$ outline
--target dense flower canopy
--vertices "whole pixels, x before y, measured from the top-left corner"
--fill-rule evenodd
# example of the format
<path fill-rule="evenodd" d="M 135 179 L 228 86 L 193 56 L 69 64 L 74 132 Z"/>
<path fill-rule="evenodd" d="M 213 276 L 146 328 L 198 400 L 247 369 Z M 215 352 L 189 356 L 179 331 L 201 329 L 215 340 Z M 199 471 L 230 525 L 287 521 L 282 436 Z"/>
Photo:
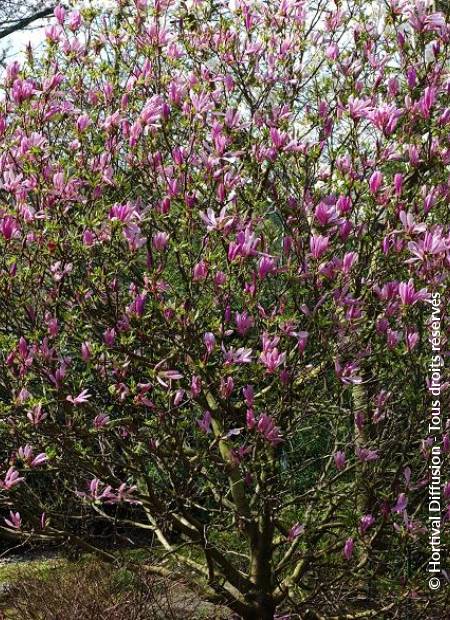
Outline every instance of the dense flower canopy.
<path fill-rule="evenodd" d="M 188 569 L 208 597 L 218 596 L 244 618 L 270 618 L 290 604 L 302 611 L 322 605 L 329 617 L 386 617 L 409 604 L 420 614 L 432 605 L 424 593 L 423 565 L 427 560 L 426 490 L 430 450 L 429 327 L 433 299 L 440 297 L 441 355 L 447 357 L 447 305 L 450 258 L 450 65 L 450 25 L 447 16 L 422 0 L 323 2 L 298 0 L 235 2 L 118 0 L 111 9 L 56 10 L 44 55 L 8 66 L 1 104 L 0 201 L 0 402 L 3 466 L 0 493 L 7 529 L 13 534 L 96 543 L 78 528 L 80 513 L 146 533 L 168 552 L 151 567 L 163 571 L 167 555 Z M 373 604 L 366 616 L 350 600 L 348 591 L 369 589 Z M 439 438 L 443 459 L 448 459 L 450 437 L 443 421 Z M 450 513 L 444 502 L 441 515 L 445 523 Z M 448 393 L 442 369 L 442 399 Z"/>

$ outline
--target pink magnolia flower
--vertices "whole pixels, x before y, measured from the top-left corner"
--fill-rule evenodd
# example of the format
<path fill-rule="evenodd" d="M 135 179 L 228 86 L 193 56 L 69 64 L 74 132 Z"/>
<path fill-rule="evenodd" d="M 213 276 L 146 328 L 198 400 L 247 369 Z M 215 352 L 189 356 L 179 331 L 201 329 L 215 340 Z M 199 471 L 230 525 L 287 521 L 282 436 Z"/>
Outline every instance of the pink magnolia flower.
<path fill-rule="evenodd" d="M 20 447 L 18 451 L 18 457 L 22 460 L 32 468 L 37 467 L 47 462 L 49 457 L 44 453 L 40 453 L 34 457 L 33 448 L 28 444 L 23 447 Z"/>
<path fill-rule="evenodd" d="M 194 266 L 193 271 L 193 281 L 200 281 L 205 280 L 208 274 L 208 267 L 205 261 L 203 260 L 202 260 Z"/>
<path fill-rule="evenodd" d="M 66 12 L 64 7 L 61 5 L 57 5 L 54 9 L 54 15 L 58 22 L 62 25 L 64 22 Z"/>
<path fill-rule="evenodd" d="M 88 362 L 92 354 L 91 345 L 89 342 L 83 342 L 81 346 L 81 356 L 84 362 Z"/>
<path fill-rule="evenodd" d="M 407 282 L 402 282 L 399 284 L 398 291 L 399 296 L 403 305 L 414 305 L 419 301 L 423 301 L 429 298 L 429 294 L 426 288 L 420 289 L 422 290 L 416 292 L 413 280 L 411 279 Z"/>
<path fill-rule="evenodd" d="M 75 406 L 88 402 L 92 395 L 90 395 L 87 389 L 84 389 L 78 396 L 74 397 L 70 395 L 66 397 L 66 400 L 70 402 Z"/>
<path fill-rule="evenodd" d="M 279 427 L 275 426 L 272 418 L 265 414 L 263 414 L 259 417 L 257 425 L 257 429 L 272 446 L 276 446 L 283 441 L 280 431 Z"/>
<path fill-rule="evenodd" d="M 6 473 L 4 480 L 0 480 L 0 489 L 9 490 L 13 488 L 17 485 L 24 481 L 24 478 L 20 476 L 19 472 L 12 467 L 10 467 Z"/>
<path fill-rule="evenodd" d="M 392 512 L 398 513 L 402 513 L 405 511 L 408 504 L 408 499 L 405 493 L 400 493 L 397 499 L 397 501 L 395 505 L 392 510 Z"/>
<path fill-rule="evenodd" d="M 204 433 L 208 434 L 212 431 L 211 430 L 212 417 L 210 412 L 206 411 L 201 419 L 197 420 L 197 423 L 199 427 Z"/>
<path fill-rule="evenodd" d="M 87 128 L 88 126 L 92 124 L 92 120 L 90 118 L 87 114 L 84 114 L 79 117 L 76 124 L 78 132 L 80 133 L 84 132 Z"/>
<path fill-rule="evenodd" d="M 234 364 L 238 364 L 251 363 L 252 359 L 252 349 L 243 347 L 236 349 L 231 347 L 227 352 L 224 348 L 223 351 L 226 365 Z"/>
<path fill-rule="evenodd" d="M 274 273 L 276 270 L 276 260 L 273 258 L 268 256 L 264 256 L 259 260 L 258 267 L 258 276 L 260 280 L 264 279 L 268 275 Z"/>
<path fill-rule="evenodd" d="M 333 456 L 334 456 L 335 465 L 338 470 L 342 470 L 345 469 L 346 465 L 346 459 L 345 452 L 341 451 L 337 451 Z"/>
<path fill-rule="evenodd" d="M 5 518 L 4 520 L 8 527 L 15 529 L 20 529 L 22 525 L 22 522 L 21 517 L 19 512 L 16 512 L 10 511 L 9 515 L 9 519 Z"/>
<path fill-rule="evenodd" d="M 369 182 L 369 188 L 372 194 L 376 194 L 379 190 L 382 184 L 383 180 L 383 174 L 379 171 L 375 171 L 371 176 Z"/>
<path fill-rule="evenodd" d="M 372 450 L 368 448 L 357 448 L 355 452 L 358 459 L 363 462 L 368 462 L 376 460 L 379 458 L 378 451 L 379 450 Z"/>
<path fill-rule="evenodd" d="M 402 192 L 404 178 L 404 174 L 398 173 L 394 175 L 394 191 L 397 196 L 400 196 Z"/>
<path fill-rule="evenodd" d="M 110 418 L 107 414 L 103 413 L 102 413 L 97 415 L 94 419 L 93 424 L 94 424 L 94 428 L 98 429 L 103 428 L 108 425 L 108 424 L 110 422 Z"/>
<path fill-rule="evenodd" d="M 105 343 L 108 347 L 112 347 L 114 345 L 116 338 L 116 330 L 113 328 L 111 328 L 104 331 L 103 335 L 103 339 Z"/>
<path fill-rule="evenodd" d="M 359 530 L 361 535 L 364 535 L 367 530 L 375 523 L 375 519 L 371 514 L 367 514 L 367 515 L 362 516 L 360 520 Z"/>
<path fill-rule="evenodd" d="M 114 500 L 115 496 L 112 492 L 112 487 L 109 485 L 105 485 L 97 478 L 93 478 L 89 485 L 89 489 L 87 493 L 82 492 L 78 492 L 79 496 L 87 499 L 93 501 Z"/>
<path fill-rule="evenodd" d="M 243 395 L 245 400 L 245 402 L 248 407 L 252 407 L 254 404 L 254 390 L 252 385 L 246 385 L 242 390 Z"/>
<path fill-rule="evenodd" d="M 208 355 L 211 354 L 215 347 L 216 341 L 214 334 L 211 332 L 206 332 L 203 337 L 203 341 L 205 346 L 207 350 Z"/>
<path fill-rule="evenodd" d="M 353 553 L 354 547 L 354 543 L 353 538 L 348 538 L 345 543 L 343 551 L 344 558 L 348 561 L 351 559 Z"/>
<path fill-rule="evenodd" d="M 169 239 L 169 235 L 166 233 L 162 232 L 158 232 L 153 235 L 152 240 L 152 244 L 155 249 L 156 250 L 160 252 L 164 250 L 166 247 L 168 243 Z"/>
<path fill-rule="evenodd" d="M 252 328 L 254 324 L 253 318 L 245 311 L 241 313 L 235 312 L 235 320 L 237 331 L 241 336 L 245 336 L 248 330 Z"/>
<path fill-rule="evenodd" d="M 201 218 L 206 225 L 207 231 L 210 232 L 214 230 L 223 230 L 232 223 L 233 217 L 226 214 L 228 206 L 224 206 L 220 211 L 218 216 L 211 207 L 207 209 L 206 213 L 201 213 L 199 214 Z"/>
<path fill-rule="evenodd" d="M 297 333 L 297 345 L 300 352 L 301 354 L 305 351 L 308 341 L 309 337 L 309 333 L 306 331 L 301 331 Z"/>
<path fill-rule="evenodd" d="M 254 413 L 254 411 L 250 408 L 248 408 L 246 414 L 246 421 L 247 429 L 249 430 L 253 430 L 256 426 L 256 419 Z"/>
<path fill-rule="evenodd" d="M 36 405 L 27 413 L 27 417 L 32 423 L 35 426 L 39 425 L 47 416 L 48 414 L 42 410 L 42 406 L 40 403 Z"/>
<path fill-rule="evenodd" d="M 314 213 L 315 218 L 321 226 L 325 226 L 330 224 L 336 221 L 337 217 L 335 207 L 331 205 L 328 205 L 324 202 L 320 202 L 317 206 Z"/>
<path fill-rule="evenodd" d="M 10 216 L 6 216 L 1 218 L 0 223 L 0 232 L 3 236 L 6 241 L 16 238 L 20 236 L 20 229 L 17 223 L 16 219 Z"/>
<path fill-rule="evenodd" d="M 367 117 L 373 124 L 376 127 L 382 131 L 388 136 L 392 134 L 396 127 L 399 119 L 403 115 L 403 110 L 396 108 L 396 106 L 392 104 L 384 104 L 379 107 L 375 108 L 368 112 Z"/>
<path fill-rule="evenodd" d="M 297 522 L 290 529 L 288 533 L 288 542 L 292 542 L 296 539 L 304 532 L 305 528 L 304 526 Z"/>
<path fill-rule="evenodd" d="M 318 259 L 322 256 L 327 249 L 329 245 L 329 237 L 325 237 L 321 235 L 316 236 L 312 235 L 310 239 L 310 248 L 313 258 Z"/>
<path fill-rule="evenodd" d="M 262 242 L 260 238 L 256 237 L 248 226 L 244 231 L 239 231 L 235 240 L 229 244 L 228 251 L 228 259 L 232 261 L 239 257 L 247 257 L 256 255 L 258 245 Z"/>
<path fill-rule="evenodd" d="M 260 357 L 261 362 L 264 364 L 268 372 L 269 373 L 273 373 L 280 366 L 285 362 L 286 358 L 286 352 L 280 353 L 276 347 L 272 349 L 267 349 L 261 352 Z"/>
<path fill-rule="evenodd" d="M 223 399 L 229 399 L 231 396 L 233 392 L 234 388 L 234 381 L 233 377 L 229 376 L 229 377 L 221 379 L 220 390 L 220 394 Z"/>
<path fill-rule="evenodd" d="M 196 398 L 200 395 L 202 388 L 202 381 L 200 376 L 193 376 L 191 382 L 191 392 L 192 398 Z"/>

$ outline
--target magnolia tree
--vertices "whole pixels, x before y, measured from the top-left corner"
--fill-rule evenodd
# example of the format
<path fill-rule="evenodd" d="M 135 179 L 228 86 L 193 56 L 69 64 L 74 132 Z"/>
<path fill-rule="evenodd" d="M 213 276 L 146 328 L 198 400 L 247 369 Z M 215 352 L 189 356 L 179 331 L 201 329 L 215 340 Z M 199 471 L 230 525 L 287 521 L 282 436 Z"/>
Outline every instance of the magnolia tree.
<path fill-rule="evenodd" d="M 181 573 L 203 597 L 226 604 L 243 619 L 268 618 L 289 610 L 307 618 L 358 618 L 441 617 L 443 595 L 428 593 L 428 490 L 431 445 L 440 445 L 443 467 L 448 459 L 450 436 L 430 390 L 431 318 L 441 350 L 433 368 L 440 381 L 444 408 L 448 270 L 450 265 L 449 163 L 450 23 L 426 1 L 267 1 L 235 2 L 119 0 L 110 8 L 69 12 L 58 6 L 43 55 L 8 67 L 1 105 L 0 303 L 2 476 L 0 486 L 4 531 L 18 539 L 64 540 L 114 558 L 80 522 L 110 522 L 119 532 L 152 548 L 146 569 L 164 575 Z M 442 478 L 442 537 L 448 527 L 450 486 Z M 432 405 L 439 433 L 429 428 Z"/>

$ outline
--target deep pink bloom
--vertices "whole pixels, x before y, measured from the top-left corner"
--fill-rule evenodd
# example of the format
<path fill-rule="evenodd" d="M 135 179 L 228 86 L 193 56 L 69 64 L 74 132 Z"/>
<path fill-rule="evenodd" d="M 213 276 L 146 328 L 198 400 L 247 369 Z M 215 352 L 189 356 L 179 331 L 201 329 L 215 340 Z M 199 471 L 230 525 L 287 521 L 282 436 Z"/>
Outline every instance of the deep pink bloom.
<path fill-rule="evenodd" d="M 241 336 L 245 336 L 248 330 L 252 328 L 254 324 L 253 318 L 245 311 L 241 313 L 235 312 L 235 320 L 237 331 Z"/>
<path fill-rule="evenodd" d="M 5 518 L 4 520 L 7 526 L 13 529 L 20 529 L 22 524 L 22 522 L 21 517 L 19 512 L 16 512 L 10 511 L 9 515 L 9 519 Z"/>
<path fill-rule="evenodd" d="M 311 236 L 310 241 L 310 248 L 312 256 L 316 259 L 319 259 L 324 253 L 327 249 L 329 244 L 329 237 L 325 237 L 321 235 L 316 236 Z"/>
<path fill-rule="evenodd" d="M 403 305 L 413 305 L 419 301 L 423 301 L 429 298 L 429 294 L 425 288 L 421 289 L 422 290 L 416 292 L 413 280 L 411 279 L 407 282 L 402 282 L 399 284 L 398 291 L 400 299 Z"/>
<path fill-rule="evenodd" d="M 376 194 L 379 190 L 382 184 L 383 180 L 383 174 L 379 171 L 375 171 L 371 176 L 369 182 L 369 188 L 371 192 L 371 193 Z"/>
<path fill-rule="evenodd" d="M 260 280 L 264 279 L 268 275 L 274 273 L 276 270 L 276 261 L 274 258 L 267 256 L 263 256 L 260 260 L 258 264 L 258 276 Z"/>
<path fill-rule="evenodd" d="M 205 280 L 208 274 L 208 267 L 205 261 L 202 260 L 194 266 L 193 273 L 193 281 L 200 281 Z"/>
<path fill-rule="evenodd" d="M 265 414 L 263 414 L 259 417 L 257 425 L 257 429 L 272 446 L 276 446 L 283 441 L 280 431 L 279 427 L 275 426 L 272 418 Z"/>
<path fill-rule="evenodd" d="M 344 557 L 348 562 L 351 558 L 353 553 L 354 547 L 354 543 L 353 538 L 348 538 L 344 546 L 343 553 Z"/>

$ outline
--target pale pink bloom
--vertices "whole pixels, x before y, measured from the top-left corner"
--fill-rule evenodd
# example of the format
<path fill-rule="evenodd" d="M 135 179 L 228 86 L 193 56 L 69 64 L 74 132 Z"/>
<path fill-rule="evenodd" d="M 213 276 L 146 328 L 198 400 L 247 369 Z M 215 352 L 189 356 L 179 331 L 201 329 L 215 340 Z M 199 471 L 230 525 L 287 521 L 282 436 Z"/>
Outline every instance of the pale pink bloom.
<path fill-rule="evenodd" d="M 12 467 L 10 467 L 6 473 L 4 480 L 0 480 L 0 489 L 7 490 L 11 489 L 22 482 L 24 478 L 20 476 L 19 472 Z"/>
<path fill-rule="evenodd" d="M 234 364 L 238 364 L 251 363 L 252 359 L 252 349 L 242 347 L 237 349 L 231 348 L 227 351 L 223 349 L 225 360 L 226 365 Z"/>
<path fill-rule="evenodd" d="M 226 215 L 227 208 L 225 205 L 220 211 L 219 215 L 217 216 L 212 208 L 207 209 L 206 213 L 200 213 L 200 216 L 206 225 L 208 232 L 215 230 L 221 230 L 230 225 L 233 219 L 231 216 Z"/>
<path fill-rule="evenodd" d="M 70 402 L 75 406 L 88 402 L 92 395 L 90 395 L 87 389 L 84 389 L 78 396 L 74 397 L 70 395 L 66 397 L 66 400 Z"/>

